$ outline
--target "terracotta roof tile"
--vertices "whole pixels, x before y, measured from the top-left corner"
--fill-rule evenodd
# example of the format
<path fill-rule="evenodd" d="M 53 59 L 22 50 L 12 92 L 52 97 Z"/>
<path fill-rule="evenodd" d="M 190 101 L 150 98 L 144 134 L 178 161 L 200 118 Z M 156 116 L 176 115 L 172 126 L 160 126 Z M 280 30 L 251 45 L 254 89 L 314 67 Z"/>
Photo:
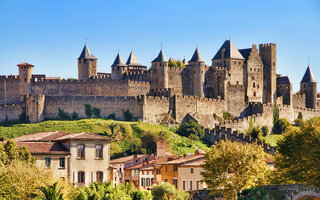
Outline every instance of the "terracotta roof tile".
<path fill-rule="evenodd" d="M 182 164 L 190 161 L 199 159 L 204 157 L 204 155 L 192 155 L 190 156 L 184 157 L 174 160 L 168 162 L 165 164 Z"/>
<path fill-rule="evenodd" d="M 69 154 L 69 151 L 62 145 L 58 143 L 54 142 L 18 142 L 18 146 L 25 146 L 29 150 L 31 154 L 54 154 L 61 155 Z"/>
<path fill-rule="evenodd" d="M 110 160 L 110 163 L 122 163 L 130 161 L 134 159 L 134 155 L 130 155 L 132 156 L 121 157 L 116 159 Z M 138 153 L 137 158 L 141 158 L 142 157 L 147 155 L 139 154 Z"/>

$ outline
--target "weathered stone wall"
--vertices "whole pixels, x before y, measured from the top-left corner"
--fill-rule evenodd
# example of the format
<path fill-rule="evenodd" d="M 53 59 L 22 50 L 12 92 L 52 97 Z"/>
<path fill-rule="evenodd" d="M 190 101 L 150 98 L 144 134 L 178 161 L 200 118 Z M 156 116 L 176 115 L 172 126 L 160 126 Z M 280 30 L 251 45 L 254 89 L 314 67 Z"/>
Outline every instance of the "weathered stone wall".
<path fill-rule="evenodd" d="M 176 94 L 182 95 L 183 90 L 182 75 L 182 71 L 185 70 L 180 68 L 174 67 L 169 67 L 168 70 L 168 87 L 170 88 L 174 88 Z"/>
<path fill-rule="evenodd" d="M 24 106 L 25 108 L 25 103 L 23 102 L 18 102 L 20 103 L 5 104 L 7 105 L 1 104 L 0 105 L 0 122 L 3 122 L 7 120 L 10 121 L 18 121 L 20 116 L 22 113 Z"/>
<path fill-rule="evenodd" d="M 290 105 L 292 104 L 292 85 L 284 84 L 278 84 L 277 87 L 277 97 L 282 97 L 282 100 L 281 104 Z"/>
<path fill-rule="evenodd" d="M 182 75 L 182 94 L 185 95 L 193 95 L 194 88 L 192 87 L 194 86 L 193 83 L 193 67 L 187 65 L 186 68 L 185 67 L 181 73 Z"/>
<path fill-rule="evenodd" d="M 242 116 L 241 114 L 245 108 L 246 107 L 245 98 L 245 89 L 243 85 L 234 85 L 228 84 L 227 87 L 226 99 L 228 107 L 227 108 L 225 111 L 227 111 L 236 117 L 241 116 Z"/>
<path fill-rule="evenodd" d="M 166 97 L 145 96 L 143 96 L 143 97 L 143 121 L 151 123 L 160 123 L 161 115 L 165 114 L 169 114 L 170 110 L 172 110 L 172 109 L 170 105 L 170 98 Z"/>

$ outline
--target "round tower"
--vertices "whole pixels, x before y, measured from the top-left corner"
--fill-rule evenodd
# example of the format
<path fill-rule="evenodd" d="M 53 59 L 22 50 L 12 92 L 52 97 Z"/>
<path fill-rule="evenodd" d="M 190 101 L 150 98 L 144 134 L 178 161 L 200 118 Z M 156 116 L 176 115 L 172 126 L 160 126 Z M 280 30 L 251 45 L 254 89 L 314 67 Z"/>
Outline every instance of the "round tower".
<path fill-rule="evenodd" d="M 166 90 L 169 86 L 168 81 L 168 62 L 162 50 L 161 50 L 158 55 L 158 57 L 153 60 L 152 63 L 152 72 L 151 70 L 152 76 L 152 81 L 153 89 L 160 89 L 165 88 Z"/>
<path fill-rule="evenodd" d="M 19 78 L 21 82 L 25 82 L 30 83 L 30 82 L 32 78 L 33 67 L 34 67 L 33 65 L 25 62 L 17 65 L 19 68 Z"/>
<path fill-rule="evenodd" d="M 204 97 L 204 86 L 205 74 L 205 70 L 204 61 L 197 47 L 191 59 L 188 63 L 189 65 L 193 66 L 194 73 L 193 78 L 194 92 L 194 96 L 203 97 Z"/>
<path fill-rule="evenodd" d="M 78 59 L 78 79 L 80 80 L 84 80 L 88 79 L 97 75 L 97 58 L 94 57 L 90 52 L 87 46 L 88 45 L 85 45 L 79 58 Z"/>
<path fill-rule="evenodd" d="M 127 66 L 123 60 L 119 53 L 118 53 L 116 58 L 115 59 L 115 60 L 111 67 L 112 69 L 111 78 L 114 80 L 120 80 L 122 76 L 126 71 L 125 69 Z"/>
<path fill-rule="evenodd" d="M 305 104 L 307 108 L 317 109 L 317 83 L 311 70 L 311 69 L 309 65 L 300 83 L 300 92 L 301 94 L 305 94 Z"/>

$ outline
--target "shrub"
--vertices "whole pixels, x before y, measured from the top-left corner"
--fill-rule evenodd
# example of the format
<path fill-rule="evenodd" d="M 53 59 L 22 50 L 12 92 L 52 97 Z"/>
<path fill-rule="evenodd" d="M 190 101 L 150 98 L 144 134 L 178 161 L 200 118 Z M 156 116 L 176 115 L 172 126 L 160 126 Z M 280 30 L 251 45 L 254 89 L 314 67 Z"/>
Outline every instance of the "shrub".
<path fill-rule="evenodd" d="M 184 200 L 188 199 L 189 195 L 188 193 L 181 190 L 176 189 L 174 185 L 172 185 L 169 183 L 162 183 L 162 184 L 154 186 L 152 190 L 152 195 L 154 200 L 172 199 L 173 200 Z"/>
<path fill-rule="evenodd" d="M 58 118 L 62 120 L 70 120 L 70 116 L 69 113 L 65 112 L 63 109 L 59 108 L 58 111 Z"/>
<path fill-rule="evenodd" d="M 132 121 L 133 117 L 133 114 L 129 111 L 131 110 L 127 110 L 125 111 L 121 111 L 123 112 L 123 116 L 125 121 Z"/>
<path fill-rule="evenodd" d="M 116 117 L 115 113 L 111 113 L 113 114 L 108 115 L 107 119 L 110 119 L 115 120 L 116 118 Z"/>
<path fill-rule="evenodd" d="M 71 115 L 71 118 L 74 120 L 78 119 L 78 113 L 74 111 L 73 112 Z"/>
<path fill-rule="evenodd" d="M 291 127 L 291 124 L 286 120 L 288 119 L 281 118 L 281 119 L 277 121 L 273 128 L 273 133 L 277 134 L 281 134 L 287 130 Z"/>
<path fill-rule="evenodd" d="M 278 106 L 275 106 L 273 112 L 273 125 L 275 126 L 279 120 L 279 110 Z"/>
<path fill-rule="evenodd" d="M 91 118 L 92 116 L 92 106 L 89 104 L 84 104 L 85 108 L 85 113 L 88 118 Z"/>
<path fill-rule="evenodd" d="M 297 119 L 299 119 L 303 120 L 303 116 L 302 112 L 299 112 L 298 115 Z"/>
<path fill-rule="evenodd" d="M 251 137 L 255 139 L 259 139 L 261 135 L 260 129 L 258 127 L 254 127 L 251 129 L 249 129 L 247 134 L 251 136 Z"/>
<path fill-rule="evenodd" d="M 100 112 L 101 112 L 99 108 L 93 107 L 92 110 L 93 115 L 97 118 L 100 118 Z"/>
<path fill-rule="evenodd" d="M 177 131 L 178 134 L 182 136 L 189 137 L 190 135 L 194 135 L 200 139 L 202 139 L 204 136 L 204 131 L 202 127 L 196 122 L 193 120 L 188 121 L 190 122 L 186 122 L 181 125 Z M 194 138 L 196 137 L 191 137 Z"/>
<path fill-rule="evenodd" d="M 233 117 L 229 112 L 225 111 L 223 113 L 223 119 L 226 120 L 233 120 L 234 119 L 234 115 Z"/>
<path fill-rule="evenodd" d="M 269 134 L 269 130 L 268 126 L 264 125 L 263 127 L 262 125 L 261 131 L 263 134 L 263 136 L 267 136 Z"/>

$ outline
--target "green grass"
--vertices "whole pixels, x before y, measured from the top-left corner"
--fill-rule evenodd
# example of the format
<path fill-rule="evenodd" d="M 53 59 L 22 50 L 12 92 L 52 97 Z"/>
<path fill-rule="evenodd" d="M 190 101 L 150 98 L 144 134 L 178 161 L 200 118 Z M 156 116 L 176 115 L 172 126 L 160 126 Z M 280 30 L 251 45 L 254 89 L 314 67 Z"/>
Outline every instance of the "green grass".
<path fill-rule="evenodd" d="M 272 146 L 276 146 L 277 141 L 283 138 L 283 135 L 273 134 L 274 135 L 269 135 L 265 137 L 262 137 L 262 139 L 264 139 L 266 143 L 270 144 Z"/>
<path fill-rule="evenodd" d="M 127 155 L 135 153 L 155 153 L 155 148 L 154 148 L 156 140 L 161 138 L 165 139 L 169 150 L 170 150 L 177 155 L 182 155 L 195 152 L 196 148 L 205 150 L 209 147 L 199 141 L 191 140 L 188 138 L 180 136 L 174 132 L 174 128 L 166 127 L 164 126 L 138 122 L 129 122 L 99 119 L 83 119 L 79 120 L 65 121 L 54 120 L 31 124 L 22 124 L 6 123 L 0 124 L 0 132 L 6 139 L 13 138 L 32 133 L 52 131 L 60 131 L 69 133 L 82 132 L 87 132 L 111 136 L 113 140 L 111 144 L 111 157 L 118 157 L 123 156 L 125 152 Z M 146 140 L 142 138 L 151 138 L 151 140 Z"/>

